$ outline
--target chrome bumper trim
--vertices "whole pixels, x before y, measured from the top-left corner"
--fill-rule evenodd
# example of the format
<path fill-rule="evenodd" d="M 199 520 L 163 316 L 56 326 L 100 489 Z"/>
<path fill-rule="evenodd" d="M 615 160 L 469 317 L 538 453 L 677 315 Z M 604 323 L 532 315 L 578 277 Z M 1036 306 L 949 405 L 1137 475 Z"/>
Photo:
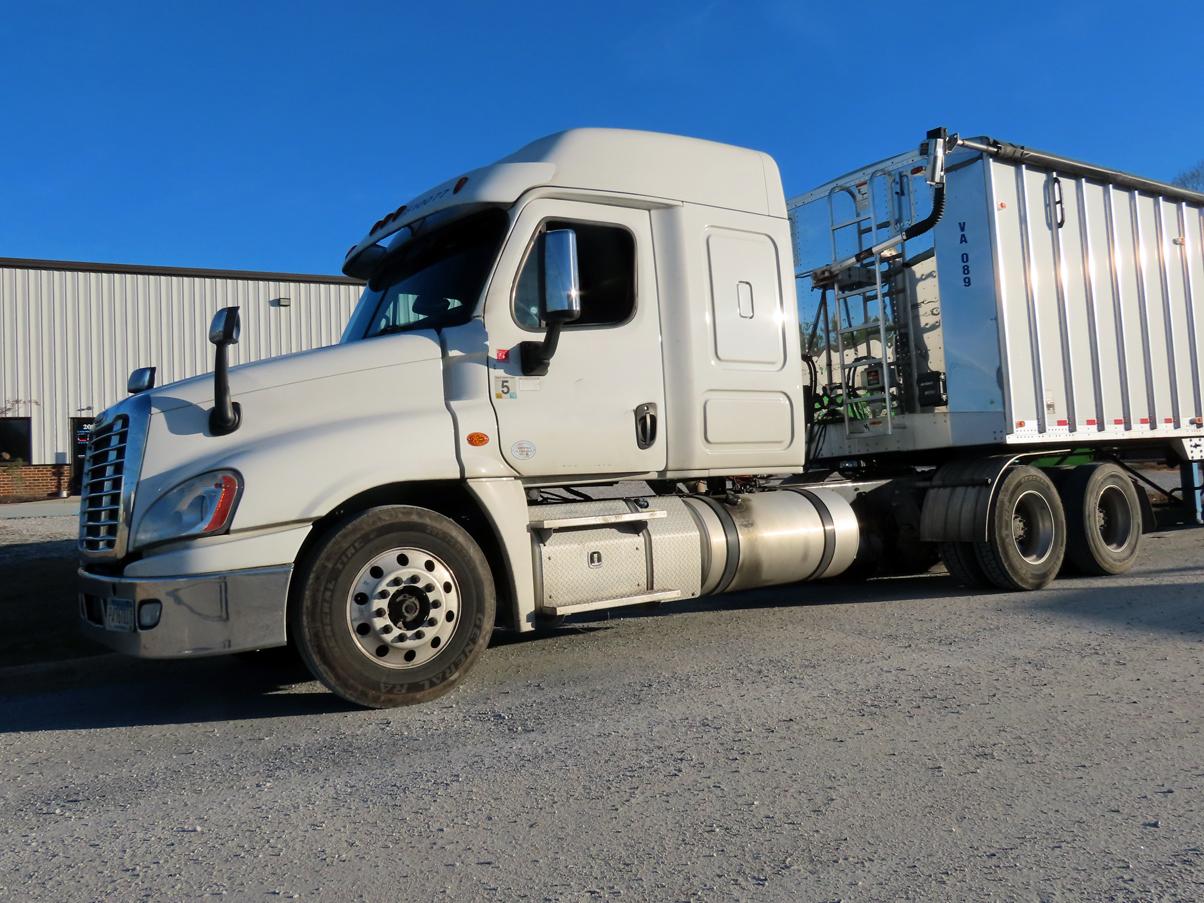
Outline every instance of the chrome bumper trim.
<path fill-rule="evenodd" d="M 81 623 L 84 634 L 119 652 L 143 658 L 165 658 L 214 655 L 285 645 L 288 588 L 293 569 L 292 564 L 197 575 L 144 578 L 110 577 L 81 569 L 77 572 Z M 104 611 L 110 599 L 130 600 L 134 614 L 134 630 L 105 629 Z M 156 626 L 146 629 L 137 628 L 137 614 L 140 602 L 159 601 L 163 608 Z"/>

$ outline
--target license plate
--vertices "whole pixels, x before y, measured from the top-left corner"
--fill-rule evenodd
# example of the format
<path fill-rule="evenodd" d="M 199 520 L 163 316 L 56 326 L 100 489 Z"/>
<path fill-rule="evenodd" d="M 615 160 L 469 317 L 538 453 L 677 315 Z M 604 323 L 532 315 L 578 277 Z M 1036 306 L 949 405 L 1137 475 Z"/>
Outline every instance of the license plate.
<path fill-rule="evenodd" d="M 124 631 L 132 631 L 134 627 L 134 605 L 132 600 L 113 598 L 109 598 L 105 606 L 105 626 L 107 630 Z"/>

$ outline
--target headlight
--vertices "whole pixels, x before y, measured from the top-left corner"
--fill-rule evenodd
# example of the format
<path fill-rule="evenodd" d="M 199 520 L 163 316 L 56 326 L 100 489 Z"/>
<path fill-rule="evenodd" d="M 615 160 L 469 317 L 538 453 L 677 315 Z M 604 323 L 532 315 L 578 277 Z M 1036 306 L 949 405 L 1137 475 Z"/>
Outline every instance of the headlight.
<path fill-rule="evenodd" d="M 213 535 L 224 531 L 233 517 L 242 489 L 242 478 L 236 471 L 220 470 L 203 474 L 179 484 L 153 503 L 139 522 L 134 538 L 134 546 L 139 547 L 187 537 Z"/>

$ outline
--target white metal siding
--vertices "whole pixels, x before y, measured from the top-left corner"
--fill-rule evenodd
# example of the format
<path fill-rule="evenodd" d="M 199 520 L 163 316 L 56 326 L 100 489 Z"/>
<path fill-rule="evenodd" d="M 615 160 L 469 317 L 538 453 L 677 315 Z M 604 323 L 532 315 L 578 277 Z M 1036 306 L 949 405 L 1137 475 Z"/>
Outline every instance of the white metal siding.
<path fill-rule="evenodd" d="M 157 366 L 159 386 L 212 370 L 212 348 L 207 339 L 209 321 L 218 308 L 235 305 L 241 307 L 242 327 L 240 343 L 231 350 L 232 365 L 336 343 L 362 289 L 355 283 L 279 281 L 233 276 L 168 275 L 52 269 L 0 265 L 0 417 L 30 417 L 33 464 L 70 463 L 70 418 L 92 416 L 124 397 L 127 375 L 138 366 Z M 268 302 L 287 296 L 291 306 L 281 308 Z"/>

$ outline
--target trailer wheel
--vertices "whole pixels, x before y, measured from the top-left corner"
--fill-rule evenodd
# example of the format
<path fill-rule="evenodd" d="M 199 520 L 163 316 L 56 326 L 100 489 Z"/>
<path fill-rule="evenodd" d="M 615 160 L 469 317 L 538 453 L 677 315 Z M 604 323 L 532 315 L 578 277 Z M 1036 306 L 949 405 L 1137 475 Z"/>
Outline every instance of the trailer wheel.
<path fill-rule="evenodd" d="M 335 694 L 357 705 L 379 708 L 418 703 L 438 697 L 452 688 L 473 665 L 488 643 L 495 616 L 495 586 L 484 555 L 470 536 L 452 520 L 429 510 L 410 506 L 383 506 L 347 517 L 320 539 L 299 572 L 300 590 L 290 611 L 290 631 L 310 672 Z"/>
<path fill-rule="evenodd" d="M 993 585 L 976 558 L 973 542 L 941 542 L 940 547 L 940 557 L 952 577 L 958 582 L 970 589 L 983 589 Z"/>
<path fill-rule="evenodd" d="M 1074 468 L 1060 486 L 1068 521 L 1067 557 L 1077 570 L 1087 575 L 1113 575 L 1129 571 L 1139 555 L 1142 537 L 1142 516 L 1139 498 L 1131 479 L 1114 463 L 1098 463 Z"/>
<path fill-rule="evenodd" d="M 1056 577 L 1064 558 L 1067 538 L 1066 519 L 1058 492 L 1050 478 L 1036 468 L 1022 464 L 1003 472 L 988 519 L 987 541 L 974 543 L 976 558 L 990 582 L 1004 590 L 1034 590 L 1046 586 Z"/>

